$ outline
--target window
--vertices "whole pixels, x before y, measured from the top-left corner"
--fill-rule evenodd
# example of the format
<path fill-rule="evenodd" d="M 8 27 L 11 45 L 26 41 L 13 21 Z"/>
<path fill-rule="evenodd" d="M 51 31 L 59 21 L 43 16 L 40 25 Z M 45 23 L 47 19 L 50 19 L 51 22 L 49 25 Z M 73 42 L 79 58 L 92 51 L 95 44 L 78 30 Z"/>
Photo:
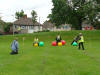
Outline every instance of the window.
<path fill-rule="evenodd" d="M 29 26 L 29 29 L 34 29 L 34 26 Z"/>
<path fill-rule="evenodd" d="M 21 29 L 26 29 L 26 26 L 21 26 Z"/>

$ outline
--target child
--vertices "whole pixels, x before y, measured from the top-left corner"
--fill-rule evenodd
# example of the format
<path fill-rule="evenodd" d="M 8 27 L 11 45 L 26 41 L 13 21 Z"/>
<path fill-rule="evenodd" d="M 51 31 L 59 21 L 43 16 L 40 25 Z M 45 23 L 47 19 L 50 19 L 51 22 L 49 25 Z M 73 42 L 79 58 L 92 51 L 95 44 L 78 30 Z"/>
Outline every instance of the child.
<path fill-rule="evenodd" d="M 36 45 L 36 43 L 39 44 L 39 41 L 37 37 L 35 37 L 34 40 L 33 47 L 35 43 Z"/>
<path fill-rule="evenodd" d="M 80 38 L 78 42 L 79 42 L 79 51 L 82 46 L 82 50 L 84 50 L 84 38 L 81 32 L 79 35 Z"/>
<path fill-rule="evenodd" d="M 71 44 L 71 45 L 75 42 L 77 42 L 80 38 L 79 34 L 78 36 L 75 37 Z"/>
<path fill-rule="evenodd" d="M 11 55 L 16 54 L 18 54 L 19 45 L 17 39 L 18 41 L 18 38 L 14 38 L 16 39 L 12 42 L 11 46 L 12 52 L 10 53 Z"/>
<path fill-rule="evenodd" d="M 62 38 L 61 37 L 59 33 L 56 38 L 57 46 L 60 41 L 61 43 Z"/>

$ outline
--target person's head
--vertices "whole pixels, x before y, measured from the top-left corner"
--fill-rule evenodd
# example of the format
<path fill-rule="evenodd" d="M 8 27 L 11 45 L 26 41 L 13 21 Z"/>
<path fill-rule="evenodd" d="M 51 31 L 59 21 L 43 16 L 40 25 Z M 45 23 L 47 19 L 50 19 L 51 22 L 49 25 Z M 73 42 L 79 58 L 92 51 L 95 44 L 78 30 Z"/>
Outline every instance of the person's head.
<path fill-rule="evenodd" d="M 82 36 L 82 33 L 79 33 L 80 36 Z"/>

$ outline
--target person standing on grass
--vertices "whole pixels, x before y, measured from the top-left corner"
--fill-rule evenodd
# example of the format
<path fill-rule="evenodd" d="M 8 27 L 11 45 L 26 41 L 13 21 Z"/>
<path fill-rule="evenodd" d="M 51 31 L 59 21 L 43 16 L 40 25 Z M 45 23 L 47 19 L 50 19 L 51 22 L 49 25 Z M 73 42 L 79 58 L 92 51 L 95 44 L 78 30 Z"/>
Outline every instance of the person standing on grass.
<path fill-rule="evenodd" d="M 11 55 L 16 54 L 18 54 L 19 44 L 18 45 L 18 40 L 17 36 L 13 42 L 12 42 L 11 46 L 12 52 L 10 53 Z"/>
<path fill-rule="evenodd" d="M 82 46 L 82 50 L 84 50 L 84 38 L 81 32 L 80 34 L 79 32 L 79 36 L 80 38 L 78 42 L 79 42 L 79 51 Z"/>
<path fill-rule="evenodd" d="M 60 34 L 58 34 L 56 38 L 57 46 L 59 42 L 61 42 L 62 39 Z"/>

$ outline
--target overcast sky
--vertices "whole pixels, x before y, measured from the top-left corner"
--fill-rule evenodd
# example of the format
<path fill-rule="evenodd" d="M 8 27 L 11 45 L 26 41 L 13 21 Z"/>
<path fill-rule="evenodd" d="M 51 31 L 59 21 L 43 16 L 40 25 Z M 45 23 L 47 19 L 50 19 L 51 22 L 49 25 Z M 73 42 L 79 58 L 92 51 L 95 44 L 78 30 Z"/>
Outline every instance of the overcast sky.
<path fill-rule="evenodd" d="M 23 9 L 26 15 L 27 13 L 28 17 L 31 17 L 31 11 L 34 10 L 37 12 L 38 16 L 38 22 L 39 20 L 39 16 L 42 24 L 47 18 L 48 14 L 52 13 L 51 12 L 52 4 L 51 0 L 1 0 L 0 5 L 0 16 L 2 16 L 2 20 L 6 21 L 7 22 L 11 22 L 15 20 L 13 16 L 11 15 L 15 15 L 16 10 L 17 11 L 21 11 Z"/>

